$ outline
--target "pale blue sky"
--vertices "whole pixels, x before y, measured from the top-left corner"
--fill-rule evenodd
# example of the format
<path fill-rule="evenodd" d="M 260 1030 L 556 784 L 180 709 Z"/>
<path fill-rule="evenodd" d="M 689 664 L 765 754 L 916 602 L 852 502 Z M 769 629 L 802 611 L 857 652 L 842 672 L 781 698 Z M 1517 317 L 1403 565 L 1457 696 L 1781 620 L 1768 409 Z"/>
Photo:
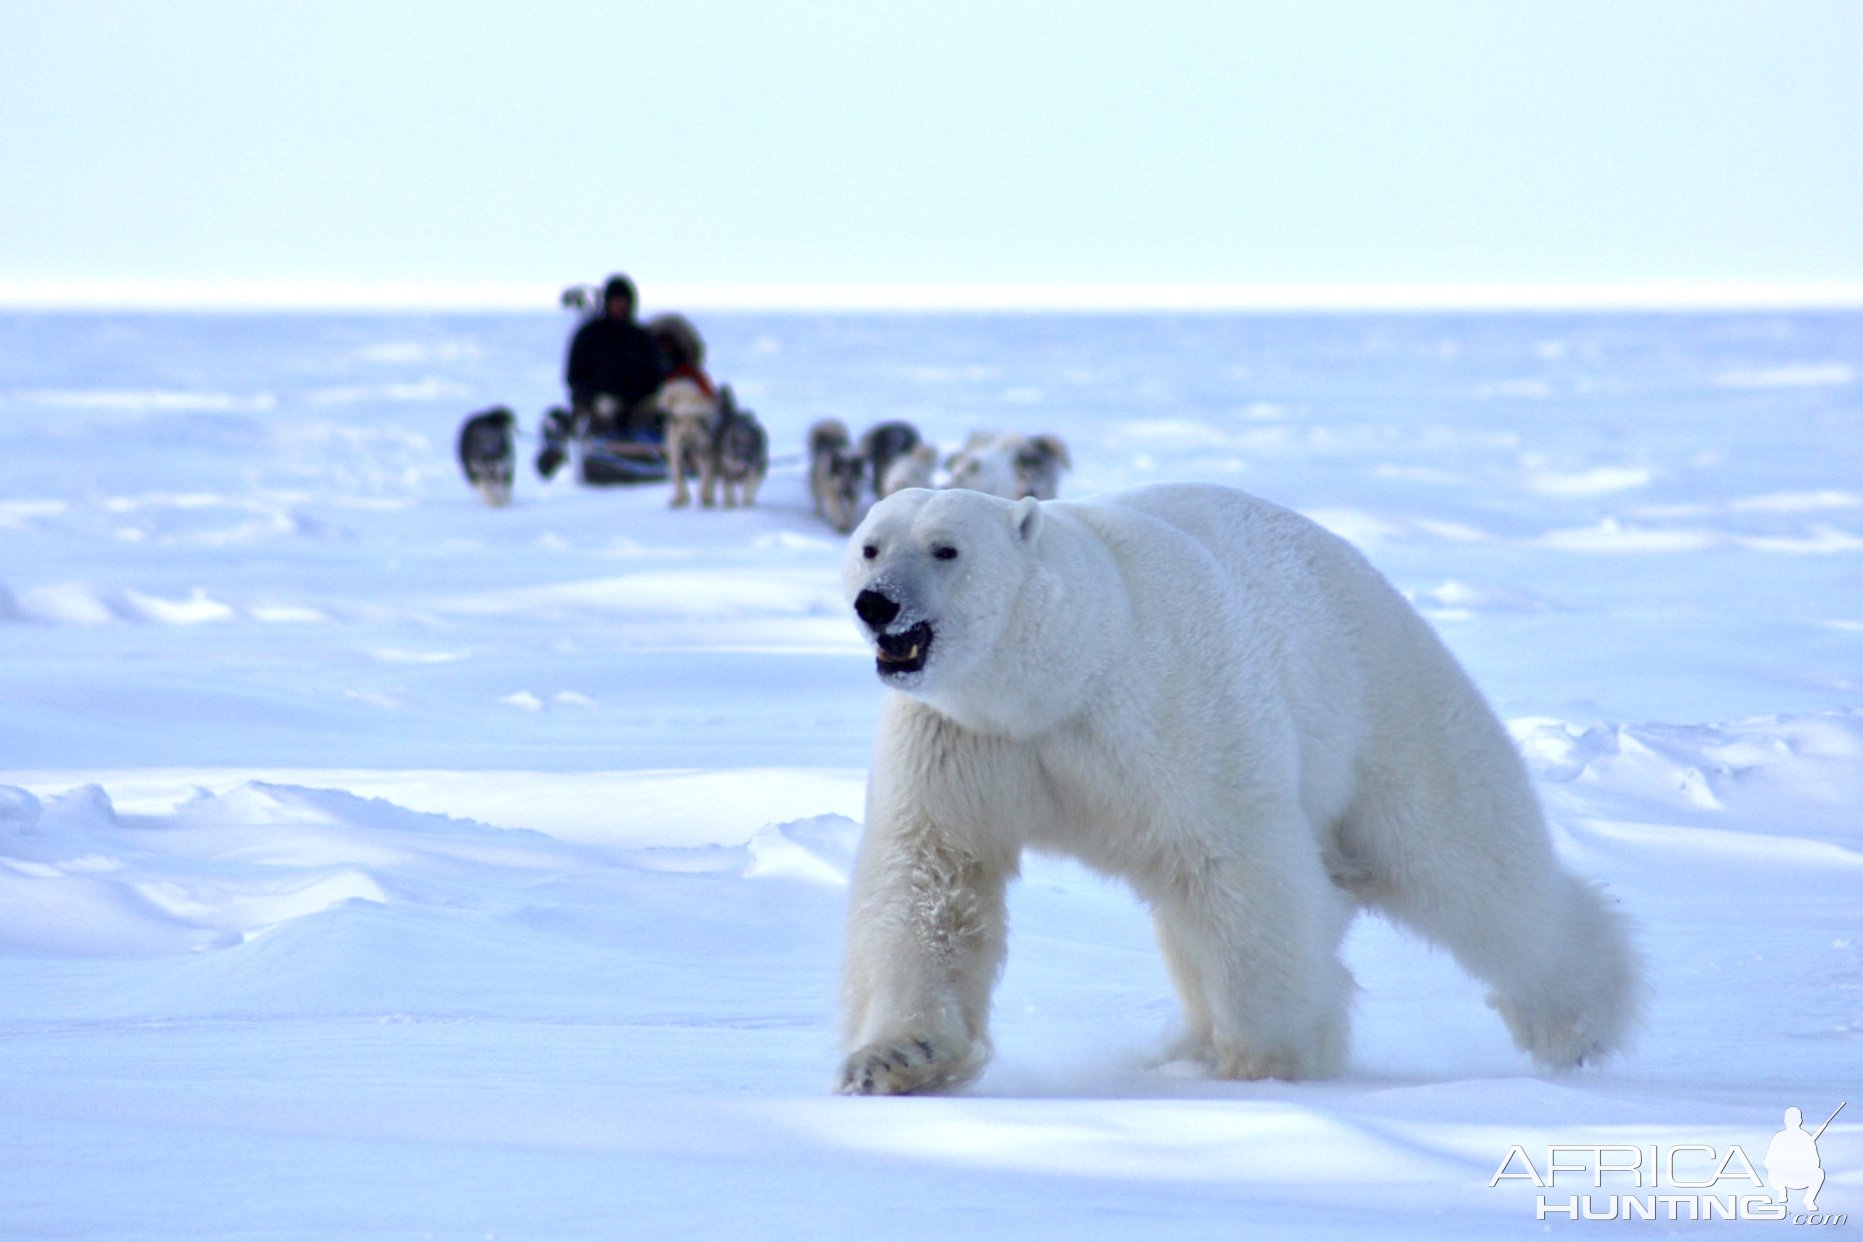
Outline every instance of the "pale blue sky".
<path fill-rule="evenodd" d="M 993 0 L 903 4 L 663 0 L 659 3 L 11 0 L 0 18 L 0 291 L 65 283 L 287 285 L 533 284 L 544 289 L 626 268 L 646 286 L 1174 286 L 1844 281 L 1863 287 L 1863 0 L 1449 0 L 1195 4 Z"/>

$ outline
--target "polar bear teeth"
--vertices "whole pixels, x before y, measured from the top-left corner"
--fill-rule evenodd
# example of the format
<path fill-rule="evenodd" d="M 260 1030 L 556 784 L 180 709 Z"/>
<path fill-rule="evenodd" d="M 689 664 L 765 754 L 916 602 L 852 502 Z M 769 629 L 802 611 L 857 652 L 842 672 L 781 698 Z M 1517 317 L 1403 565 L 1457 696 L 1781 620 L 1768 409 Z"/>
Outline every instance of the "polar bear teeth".
<path fill-rule="evenodd" d="M 901 633 L 891 635 L 881 634 L 876 637 L 876 658 L 882 673 L 912 672 L 923 666 L 933 639 L 932 627 L 922 622 Z"/>

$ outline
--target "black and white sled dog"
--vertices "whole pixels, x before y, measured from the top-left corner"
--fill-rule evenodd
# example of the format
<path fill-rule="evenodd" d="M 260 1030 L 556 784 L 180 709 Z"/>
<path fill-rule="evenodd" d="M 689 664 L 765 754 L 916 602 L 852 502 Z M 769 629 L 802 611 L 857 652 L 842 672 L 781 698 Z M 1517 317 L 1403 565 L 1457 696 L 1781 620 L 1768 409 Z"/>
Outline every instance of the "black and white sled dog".
<path fill-rule="evenodd" d="M 461 426 L 457 443 L 457 453 L 462 469 L 470 483 L 486 503 L 496 507 L 509 503 L 515 472 L 515 416 L 510 409 L 500 406 L 482 411 L 467 418 Z"/>
<path fill-rule="evenodd" d="M 979 491 L 1012 500 L 1030 498 L 1049 501 L 1058 495 L 1060 473 L 1072 465 L 1064 442 L 1052 435 L 1025 436 L 1017 433 L 974 432 L 963 448 L 948 460 L 949 486 Z"/>
<path fill-rule="evenodd" d="M 809 481 L 815 513 L 844 535 L 852 530 L 859 512 L 862 485 L 868 468 L 867 460 L 854 452 L 847 427 L 838 419 L 824 419 L 813 425 L 808 435 Z"/>
<path fill-rule="evenodd" d="M 714 439 L 717 476 L 723 487 L 725 508 L 753 506 L 759 488 L 768 470 L 768 439 L 765 430 L 751 411 L 739 407 L 729 385 L 719 391 L 720 422 Z M 701 492 L 701 503 L 710 503 Z"/>
<path fill-rule="evenodd" d="M 571 411 L 561 406 L 553 406 L 543 414 L 539 429 L 541 443 L 535 462 L 536 471 L 545 480 L 551 479 L 569 457 L 574 433 L 574 417 Z"/>
<path fill-rule="evenodd" d="M 922 438 L 916 428 L 904 421 L 895 420 L 878 423 L 864 432 L 858 444 L 858 452 L 869 464 L 873 491 L 877 497 L 885 496 L 884 485 L 889 471 L 896 460 L 911 453 L 921 442 Z"/>

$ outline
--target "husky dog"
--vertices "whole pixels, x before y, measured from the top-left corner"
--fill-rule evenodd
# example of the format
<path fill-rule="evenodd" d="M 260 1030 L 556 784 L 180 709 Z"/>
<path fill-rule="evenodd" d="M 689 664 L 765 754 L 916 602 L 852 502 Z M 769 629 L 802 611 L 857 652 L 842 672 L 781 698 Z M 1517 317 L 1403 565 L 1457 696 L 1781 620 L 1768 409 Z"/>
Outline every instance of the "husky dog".
<path fill-rule="evenodd" d="M 858 454 L 870 464 L 872 486 L 876 496 L 884 495 L 883 487 L 885 476 L 895 460 L 911 451 L 921 443 L 920 433 L 910 423 L 895 420 L 879 423 L 864 432 L 858 444 Z"/>
<path fill-rule="evenodd" d="M 1014 433 L 974 432 L 963 448 L 948 461 L 950 486 L 979 491 L 1013 500 L 1026 498 L 1053 499 L 1058 492 L 1059 472 L 1072 466 L 1065 446 L 1059 438 L 1047 435 L 1028 437 Z"/>
<path fill-rule="evenodd" d="M 673 488 L 670 504 L 675 508 L 685 507 L 692 501 L 687 476 L 695 468 L 699 476 L 701 501 L 707 506 L 712 505 L 719 465 L 717 443 L 722 421 L 720 403 L 706 394 L 697 381 L 691 378 L 679 377 L 668 381 L 655 393 L 654 404 L 665 419 L 665 447 Z"/>
<path fill-rule="evenodd" d="M 725 507 L 752 506 L 768 467 L 768 447 L 767 434 L 752 412 L 739 407 L 730 386 L 719 391 L 720 423 L 714 439 L 717 462 L 717 477 L 723 485 Z M 712 499 L 701 487 L 701 502 L 709 505 Z"/>
<path fill-rule="evenodd" d="M 842 534 L 851 531 L 855 523 L 867 462 L 853 452 L 847 427 L 838 419 L 825 419 L 814 424 L 809 431 L 808 446 L 810 465 L 809 484 L 815 512 Z"/>
<path fill-rule="evenodd" d="M 883 498 L 903 489 L 915 487 L 930 488 L 938 461 L 937 449 L 930 443 L 920 443 L 908 453 L 894 460 L 886 471 L 876 498 Z"/>
<path fill-rule="evenodd" d="M 536 470 L 543 479 L 549 480 L 568 458 L 574 434 L 574 417 L 570 410 L 561 406 L 553 406 L 544 414 L 540 427 L 540 437 L 542 444 L 535 461 Z"/>
<path fill-rule="evenodd" d="M 1020 499 L 1020 482 L 1016 475 L 1014 461 L 1021 437 L 982 431 L 971 434 L 963 447 L 946 461 L 950 487 L 973 490 L 1010 499 Z"/>
<path fill-rule="evenodd" d="M 1019 498 L 1031 496 L 1039 500 L 1054 500 L 1058 493 L 1060 472 L 1071 469 L 1071 460 L 1065 445 L 1058 437 L 1043 434 L 1028 438 L 1015 457 L 1015 470 L 1022 489 Z"/>
<path fill-rule="evenodd" d="M 486 503 L 495 507 L 509 503 L 514 476 L 516 457 L 514 435 L 516 417 L 509 408 L 499 406 L 478 413 L 467 418 L 461 427 L 457 444 L 457 455 L 467 479 Z"/>

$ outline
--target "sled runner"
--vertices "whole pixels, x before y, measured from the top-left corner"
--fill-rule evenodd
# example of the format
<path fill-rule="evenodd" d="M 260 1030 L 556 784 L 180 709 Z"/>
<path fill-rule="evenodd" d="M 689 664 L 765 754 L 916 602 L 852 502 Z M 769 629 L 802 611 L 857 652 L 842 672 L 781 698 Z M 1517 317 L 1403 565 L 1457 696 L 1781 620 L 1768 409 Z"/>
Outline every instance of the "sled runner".
<path fill-rule="evenodd" d="M 670 476 L 663 440 L 652 433 L 642 432 L 627 436 L 587 436 L 583 438 L 580 456 L 581 479 L 585 484 L 602 485 L 665 482 Z"/>
<path fill-rule="evenodd" d="M 662 482 L 670 478 L 663 439 L 657 427 L 625 431 L 590 426 L 592 419 L 579 420 L 567 409 L 558 405 L 547 411 L 540 425 L 541 445 L 534 464 L 540 476 L 547 480 L 573 458 L 577 463 L 580 480 L 586 484 L 602 485 Z"/>

